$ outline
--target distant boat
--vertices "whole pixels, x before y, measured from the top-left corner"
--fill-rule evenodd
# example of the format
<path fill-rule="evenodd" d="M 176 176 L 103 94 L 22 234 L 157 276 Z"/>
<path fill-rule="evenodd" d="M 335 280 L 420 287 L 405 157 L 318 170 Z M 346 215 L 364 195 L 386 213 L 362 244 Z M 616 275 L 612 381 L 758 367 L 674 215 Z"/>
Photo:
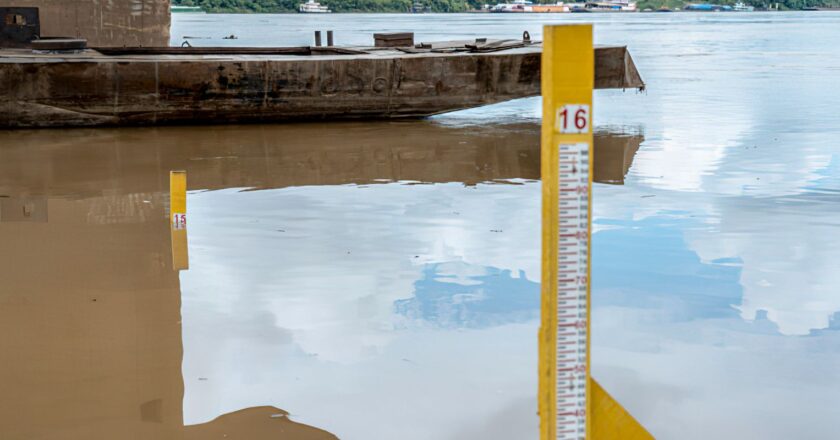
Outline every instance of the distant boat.
<path fill-rule="evenodd" d="M 491 8 L 489 12 L 502 13 L 551 13 L 570 12 L 569 6 L 562 2 L 558 2 L 554 4 L 534 4 L 527 0 L 517 0 L 513 3 L 506 3 L 498 4 Z"/>
<path fill-rule="evenodd" d="M 332 11 L 326 6 L 321 5 L 321 4 L 314 0 L 308 0 L 307 2 L 299 5 L 299 13 L 331 13 Z"/>
<path fill-rule="evenodd" d="M 607 1 L 587 2 L 585 7 L 593 12 L 637 12 L 637 7 L 635 2 L 629 1 L 613 0 L 611 1 Z"/>
<path fill-rule="evenodd" d="M 494 7 L 490 9 L 490 12 L 497 13 L 517 13 L 532 12 L 532 2 L 525 0 L 517 0 L 513 3 L 503 3 L 495 5 Z"/>
<path fill-rule="evenodd" d="M 604 12 L 637 12 L 637 2 L 629 0 L 614 0 L 592 1 L 573 3 L 565 3 L 561 1 L 554 4 L 534 4 L 528 0 L 517 0 L 512 3 L 501 3 L 489 8 L 490 12 L 501 13 L 527 13 L 532 12 L 536 13 L 565 12 L 581 13 Z M 666 8 L 662 8 L 659 12 L 672 12 Z"/>
<path fill-rule="evenodd" d="M 190 6 L 174 5 L 170 5 L 170 13 L 206 13 L 200 6 Z"/>
<path fill-rule="evenodd" d="M 658 9 L 657 8 L 656 12 L 673 12 L 672 10 L 666 7 L 662 7 Z"/>
<path fill-rule="evenodd" d="M 735 11 L 742 12 L 752 12 L 754 11 L 754 7 L 746 4 L 742 2 L 737 2 L 733 7 L 734 12 Z"/>
<path fill-rule="evenodd" d="M 726 5 L 709 4 L 705 3 L 698 4 L 689 4 L 685 6 L 684 10 L 687 11 L 711 12 L 726 11 L 733 11 L 732 6 Z"/>
<path fill-rule="evenodd" d="M 554 4 L 545 4 L 533 5 L 531 6 L 532 12 L 539 13 L 551 13 L 570 12 L 570 8 L 563 2 L 558 2 Z"/>
<path fill-rule="evenodd" d="M 637 5 L 634 1 L 614 0 L 609 0 L 605 1 L 591 1 L 583 3 L 575 3 L 569 5 L 570 12 L 579 13 L 602 12 L 637 12 Z"/>
<path fill-rule="evenodd" d="M 432 12 L 431 7 L 425 5 L 421 2 L 417 1 L 412 4 L 411 11 L 413 13 L 428 13 Z"/>

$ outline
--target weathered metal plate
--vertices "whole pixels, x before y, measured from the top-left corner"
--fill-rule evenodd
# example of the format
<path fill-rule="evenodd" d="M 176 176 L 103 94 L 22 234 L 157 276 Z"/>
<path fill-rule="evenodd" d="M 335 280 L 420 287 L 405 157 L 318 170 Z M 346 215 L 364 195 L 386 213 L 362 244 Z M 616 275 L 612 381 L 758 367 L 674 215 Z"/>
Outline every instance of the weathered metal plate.
<path fill-rule="evenodd" d="M 85 49 L 87 45 L 87 41 L 83 39 L 63 38 L 49 38 L 45 39 L 35 40 L 30 43 L 33 50 L 48 51 L 76 51 Z"/>
<path fill-rule="evenodd" d="M 595 51 L 595 89 L 602 89 L 619 88 L 624 89 L 644 89 L 645 85 L 626 46 L 596 46 Z"/>
<path fill-rule="evenodd" d="M 165 48 L 166 54 L 148 54 L 143 47 L 121 56 L 108 56 L 89 50 L 79 54 L 36 54 L 18 49 L 0 50 L 0 127 L 31 127 L 223 123 L 420 117 L 537 95 L 540 91 L 540 44 L 489 53 L 434 53 L 406 54 L 394 49 L 353 48 L 353 54 L 336 54 L 333 48 L 310 48 L 311 55 L 271 53 L 272 48 L 253 49 L 268 52 L 250 53 L 242 49 L 203 54 L 199 51 Z M 595 48 L 595 88 L 636 88 L 644 86 L 626 48 Z"/>
<path fill-rule="evenodd" d="M 374 36 L 375 47 L 410 47 L 414 46 L 414 32 L 405 32 L 403 33 L 375 33 Z"/>
<path fill-rule="evenodd" d="M 296 47 L 97 47 L 93 49 L 105 55 L 111 56 L 132 55 L 297 55 L 301 56 L 320 55 L 358 55 L 363 54 L 367 52 L 347 48 L 335 47 L 300 46 Z"/>
<path fill-rule="evenodd" d="M 38 8 L 43 36 L 62 36 L 87 39 L 90 45 L 119 47 L 126 46 L 156 46 L 170 44 L 170 0 L 18 0 L 10 2 Z"/>
<path fill-rule="evenodd" d="M 29 47 L 30 41 L 39 38 L 40 34 L 40 27 L 39 12 L 38 8 L 28 7 L 0 7 L 0 47 L 15 48 Z"/>

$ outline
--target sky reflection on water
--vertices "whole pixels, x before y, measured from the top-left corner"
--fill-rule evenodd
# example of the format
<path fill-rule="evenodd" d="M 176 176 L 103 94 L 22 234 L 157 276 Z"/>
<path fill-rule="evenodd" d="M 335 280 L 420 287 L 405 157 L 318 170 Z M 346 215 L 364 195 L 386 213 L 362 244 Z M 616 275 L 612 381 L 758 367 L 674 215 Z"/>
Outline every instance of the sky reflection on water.
<path fill-rule="evenodd" d="M 643 131 L 646 137 L 622 186 L 596 185 L 594 251 L 594 371 L 597 378 L 659 438 L 689 439 L 728 438 L 830 438 L 840 427 L 833 413 L 838 404 L 838 337 L 840 302 L 840 160 L 840 129 L 833 106 L 840 81 L 839 14 L 678 14 L 619 16 L 435 17 L 451 38 L 515 34 L 526 28 L 538 39 L 541 22 L 596 21 L 596 43 L 628 44 L 649 89 L 643 94 L 604 90 L 596 94 L 596 121 L 599 126 Z M 458 328 L 454 315 L 481 323 L 470 312 L 493 309 L 480 302 L 494 297 L 473 293 L 488 274 L 498 272 L 509 290 L 527 292 L 526 283 L 513 284 L 511 280 L 536 280 L 538 255 L 523 250 L 537 248 L 536 230 L 506 229 L 498 237 L 483 232 L 513 213 L 537 212 L 538 184 L 526 183 L 524 188 L 498 188 L 518 196 L 505 198 L 504 209 L 484 210 L 479 218 L 461 219 L 452 233 L 450 219 L 430 207 L 418 210 L 430 230 L 428 241 L 455 248 L 455 253 L 429 255 L 410 246 L 403 256 L 410 261 L 417 252 L 425 265 L 414 267 L 414 279 L 429 280 L 429 267 L 455 266 L 458 272 L 433 279 L 442 297 L 423 297 L 425 281 L 402 287 L 420 297 L 396 297 L 396 319 L 412 317 L 451 332 Z M 469 128 L 505 121 L 539 121 L 539 99 L 529 99 L 434 118 L 439 125 Z M 366 42 L 366 29 L 387 25 L 395 31 L 416 30 L 416 18 L 359 18 L 370 26 L 344 28 L 330 22 L 348 42 Z M 477 189 L 444 185 L 426 191 L 432 206 L 462 204 Z M 490 257 L 476 239 L 463 243 L 460 235 L 488 237 L 491 247 L 511 253 Z M 307 39 L 307 22 L 300 22 L 298 38 Z M 435 37 L 434 29 L 417 34 L 419 39 Z M 383 258 L 384 267 L 398 265 L 389 258 Z M 484 322 L 499 319 L 489 312 Z"/>
<path fill-rule="evenodd" d="M 302 187 L 244 193 L 230 190 L 191 194 L 191 270 L 181 275 L 184 304 L 185 377 L 209 377 L 208 382 L 186 382 L 185 422 L 199 422 L 236 407 L 259 404 L 261 396 L 279 398 L 275 405 L 293 407 L 298 419 L 345 437 L 455 438 L 461 429 L 484 426 L 494 413 L 511 413 L 516 432 L 526 428 L 535 432 L 535 375 L 510 373 L 513 369 L 534 367 L 536 320 L 538 316 L 538 232 L 528 214 L 538 212 L 539 184 L 533 181 L 518 185 L 465 185 L 458 183 L 429 185 L 379 184 L 364 186 Z M 281 326 L 295 344 L 287 351 L 299 368 L 273 361 L 279 354 L 263 348 L 280 342 L 238 336 L 236 328 L 219 328 L 218 322 L 263 322 L 256 334 L 273 335 Z M 214 323 L 222 334 L 207 334 L 197 321 Z M 211 320 L 200 318 L 210 309 L 220 314 Z M 336 405 L 359 407 L 350 411 L 329 407 L 334 400 Z M 321 375 L 306 374 L 306 370 L 320 369 Z"/>
<path fill-rule="evenodd" d="M 61 432 L 142 432 L 137 410 L 161 399 L 184 404 L 167 408 L 167 439 L 184 439 L 180 429 L 246 408 L 270 404 L 289 411 L 292 419 L 330 431 L 342 438 L 477 439 L 536 438 L 536 343 L 539 267 L 538 99 L 529 99 L 412 123 L 0 132 L 0 313 L 0 347 L 15 361 L 1 363 L 0 434 L 29 438 Z M 358 16 L 337 37 L 360 41 L 372 31 L 429 29 L 424 37 L 516 35 L 545 21 L 595 20 L 598 43 L 628 43 L 649 88 L 646 93 L 611 91 L 596 94 L 596 125 L 626 135 L 603 181 L 595 186 L 593 253 L 593 348 L 595 377 L 660 439 L 832 438 L 840 428 L 835 412 L 840 402 L 840 270 L 840 130 L 835 109 L 840 82 L 840 13 L 599 15 L 594 17 Z M 166 174 L 171 169 L 189 170 L 190 270 L 175 276 L 167 267 Z M 283 44 L 328 25 L 311 17 L 239 16 L 287 32 L 273 41 Z M 229 16 L 177 17 L 175 29 L 220 29 Z M 264 28 L 240 25 L 242 45 L 264 34 Z M 94 364 L 118 342 L 125 350 Z M 58 411 L 53 402 L 72 402 Z"/>

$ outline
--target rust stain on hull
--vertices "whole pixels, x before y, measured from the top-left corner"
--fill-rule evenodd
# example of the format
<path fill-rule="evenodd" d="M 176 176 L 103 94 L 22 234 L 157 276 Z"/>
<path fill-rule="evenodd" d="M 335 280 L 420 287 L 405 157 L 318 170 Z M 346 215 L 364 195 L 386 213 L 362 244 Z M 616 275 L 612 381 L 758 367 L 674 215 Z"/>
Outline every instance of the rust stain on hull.
<path fill-rule="evenodd" d="M 449 54 L 407 54 L 396 51 L 380 51 L 362 55 L 265 56 L 255 55 L 160 55 L 106 56 L 92 51 L 69 55 L 36 55 L 24 50 L 0 51 L 0 92 L 7 104 L 0 121 L 0 127 L 13 128 L 38 127 L 257 122 L 421 117 L 540 94 L 540 46 L 491 53 Z M 644 86 L 625 47 L 596 48 L 596 88 L 638 88 Z"/>

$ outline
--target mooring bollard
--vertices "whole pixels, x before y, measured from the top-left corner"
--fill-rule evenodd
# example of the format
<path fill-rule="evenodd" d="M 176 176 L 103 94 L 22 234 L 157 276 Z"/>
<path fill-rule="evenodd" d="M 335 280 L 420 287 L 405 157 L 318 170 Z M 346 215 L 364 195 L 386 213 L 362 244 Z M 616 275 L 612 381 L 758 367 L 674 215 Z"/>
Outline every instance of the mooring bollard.
<path fill-rule="evenodd" d="M 333 36 L 333 32 L 332 30 L 328 30 L 327 33 L 327 46 L 332 47 L 334 44 Z"/>
<path fill-rule="evenodd" d="M 315 45 L 316 47 L 320 47 L 321 45 L 321 31 L 315 31 Z"/>
<path fill-rule="evenodd" d="M 591 377 L 590 322 L 592 167 L 593 162 L 592 99 L 594 84 L 594 54 L 592 25 L 544 26 L 544 45 L 541 64 L 541 85 L 543 100 L 543 112 L 541 146 L 542 206 L 542 277 L 541 324 L 539 338 L 539 388 L 540 440 L 595 440 L 607 438 L 619 438 L 627 440 L 646 440 L 654 438 Z M 523 35 L 526 42 L 530 35 Z"/>

